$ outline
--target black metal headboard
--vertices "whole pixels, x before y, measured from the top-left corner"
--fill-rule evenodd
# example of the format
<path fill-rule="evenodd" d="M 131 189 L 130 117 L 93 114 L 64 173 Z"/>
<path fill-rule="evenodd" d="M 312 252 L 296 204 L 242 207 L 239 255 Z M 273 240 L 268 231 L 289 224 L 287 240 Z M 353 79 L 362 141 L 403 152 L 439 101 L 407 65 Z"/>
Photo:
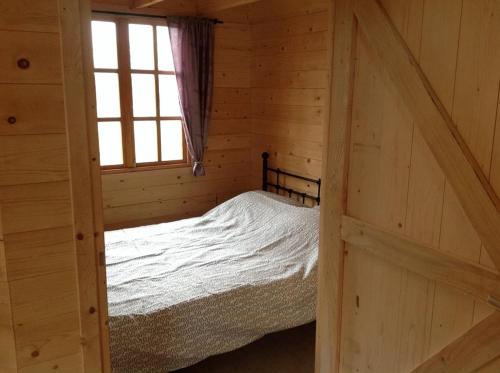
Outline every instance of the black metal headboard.
<path fill-rule="evenodd" d="M 287 192 L 290 198 L 294 195 L 298 196 L 302 198 L 302 203 L 305 203 L 305 199 L 310 199 L 314 201 L 319 205 L 320 203 L 321 179 L 315 179 L 309 178 L 283 171 L 278 168 L 277 169 L 271 168 L 268 166 L 269 153 L 266 152 L 262 153 L 263 167 L 263 181 L 262 188 L 264 191 L 268 191 L 269 187 L 273 188 L 278 195 L 282 191 Z M 286 187 L 280 184 L 280 176 L 282 175 L 295 178 L 316 184 L 317 186 L 317 195 L 315 196 L 311 195 L 307 193 L 297 191 L 291 188 Z M 270 172 L 276 174 L 276 183 L 270 182 L 268 177 Z"/>

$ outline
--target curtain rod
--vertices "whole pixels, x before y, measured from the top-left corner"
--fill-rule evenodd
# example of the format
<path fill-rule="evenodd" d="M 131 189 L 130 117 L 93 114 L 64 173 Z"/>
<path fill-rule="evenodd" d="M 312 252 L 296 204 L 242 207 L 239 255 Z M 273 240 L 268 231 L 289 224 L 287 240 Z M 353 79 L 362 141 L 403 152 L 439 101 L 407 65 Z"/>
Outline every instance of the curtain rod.
<path fill-rule="evenodd" d="M 137 16 L 142 17 L 168 19 L 169 17 L 170 16 L 157 15 L 153 15 L 137 13 L 115 12 L 117 11 L 92 11 L 92 13 L 104 14 L 122 16 Z M 213 19 L 212 21 L 216 24 L 223 24 L 224 22 L 218 19 Z"/>

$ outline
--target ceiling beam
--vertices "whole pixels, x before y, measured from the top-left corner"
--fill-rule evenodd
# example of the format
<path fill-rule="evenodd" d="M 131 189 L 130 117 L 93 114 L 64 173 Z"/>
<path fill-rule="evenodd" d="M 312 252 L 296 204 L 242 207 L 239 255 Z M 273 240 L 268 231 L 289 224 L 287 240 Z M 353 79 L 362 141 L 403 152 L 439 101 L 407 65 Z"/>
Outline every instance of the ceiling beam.
<path fill-rule="evenodd" d="M 160 3 L 166 1 L 164 0 L 133 0 L 133 8 L 137 9 L 144 8 Z"/>
<path fill-rule="evenodd" d="M 246 5 L 260 1 L 261 0 L 198 0 L 198 8 L 201 13 L 211 13 L 221 11 L 240 6 Z"/>
<path fill-rule="evenodd" d="M 455 124 L 413 55 L 378 0 L 356 0 L 354 4 L 354 11 L 375 61 L 393 94 L 401 97 L 415 120 L 416 125 L 455 192 L 468 218 L 480 237 L 497 269 L 500 270 L 500 203 L 493 188 L 459 132 Z"/>

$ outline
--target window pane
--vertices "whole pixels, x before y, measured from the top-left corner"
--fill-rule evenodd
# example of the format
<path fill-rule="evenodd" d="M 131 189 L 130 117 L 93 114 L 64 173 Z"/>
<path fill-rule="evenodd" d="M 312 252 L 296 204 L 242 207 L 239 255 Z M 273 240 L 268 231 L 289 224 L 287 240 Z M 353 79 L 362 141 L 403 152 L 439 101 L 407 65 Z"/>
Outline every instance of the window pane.
<path fill-rule="evenodd" d="M 100 122 L 98 125 L 99 145 L 101 166 L 122 165 L 123 163 L 122 131 L 120 122 Z"/>
<path fill-rule="evenodd" d="M 181 121 L 178 120 L 174 121 L 161 121 L 161 147 L 162 161 L 183 160 L 183 146 L 182 125 Z"/>
<path fill-rule="evenodd" d="M 131 68 L 141 70 L 152 70 L 155 68 L 154 63 L 154 52 L 153 29 L 152 25 L 129 24 L 129 31 L 130 54 L 131 62 Z"/>
<path fill-rule="evenodd" d="M 134 117 L 156 117 L 156 108 L 155 79 L 153 74 L 132 74 L 133 107 L 133 113 Z"/>
<path fill-rule="evenodd" d="M 169 29 L 165 26 L 157 26 L 157 40 L 158 62 L 158 69 L 166 71 L 174 71 L 174 65 L 169 34 Z"/>
<path fill-rule="evenodd" d="M 167 117 L 177 117 L 181 116 L 181 112 L 180 108 L 179 99 L 178 89 L 176 79 L 174 75 L 159 75 L 160 95 L 160 116 Z"/>
<path fill-rule="evenodd" d="M 157 126 L 155 121 L 135 121 L 134 124 L 134 137 L 135 145 L 136 163 L 158 162 L 158 149 L 157 130 Z"/>
<path fill-rule="evenodd" d="M 120 108 L 119 83 L 118 74 L 114 73 L 95 73 L 96 96 L 97 106 L 97 116 L 100 118 L 117 118 L 121 117 Z"/>
<path fill-rule="evenodd" d="M 92 21 L 92 36 L 93 52 L 94 68 L 107 68 L 118 69 L 117 56 L 116 24 L 114 22 Z"/>

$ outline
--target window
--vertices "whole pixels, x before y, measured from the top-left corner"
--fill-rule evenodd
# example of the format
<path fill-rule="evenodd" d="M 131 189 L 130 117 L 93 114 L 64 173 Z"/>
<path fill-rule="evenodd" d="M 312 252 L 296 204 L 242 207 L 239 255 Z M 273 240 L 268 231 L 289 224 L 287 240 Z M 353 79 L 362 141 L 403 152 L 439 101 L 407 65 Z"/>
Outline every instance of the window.
<path fill-rule="evenodd" d="M 177 84 L 175 74 L 168 27 L 157 23 L 149 23 L 141 18 L 115 18 L 96 19 L 92 21 L 92 32 L 99 142 L 101 166 L 104 170 L 127 169 L 187 164 L 186 149 L 182 126 Z"/>

